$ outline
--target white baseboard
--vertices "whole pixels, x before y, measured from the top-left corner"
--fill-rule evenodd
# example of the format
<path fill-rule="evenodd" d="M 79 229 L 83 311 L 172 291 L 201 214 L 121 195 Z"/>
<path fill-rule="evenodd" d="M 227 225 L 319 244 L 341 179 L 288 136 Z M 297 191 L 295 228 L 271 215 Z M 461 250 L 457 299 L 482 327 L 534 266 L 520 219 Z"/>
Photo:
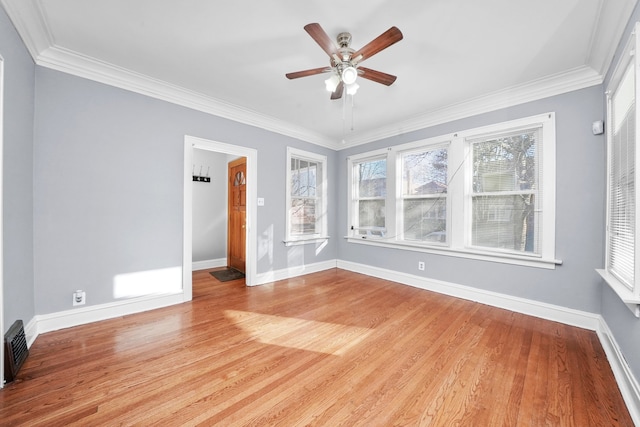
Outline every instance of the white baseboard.
<path fill-rule="evenodd" d="M 598 327 L 600 315 L 596 314 L 522 298 L 443 281 L 436 280 L 362 264 L 339 260 L 337 266 L 339 268 L 364 274 L 431 291 L 481 303 L 499 308 L 550 320 L 595 331 Z"/>
<path fill-rule="evenodd" d="M 192 264 L 192 271 L 204 270 L 213 268 L 224 267 L 227 265 L 227 258 L 221 258 L 219 259 L 215 259 L 200 261 L 194 261 Z"/>
<path fill-rule="evenodd" d="M 37 323 L 35 317 L 34 317 L 25 325 L 24 326 L 26 339 L 27 341 L 27 346 L 30 348 L 33 343 L 37 337 L 38 333 L 37 332 Z"/>
<path fill-rule="evenodd" d="M 322 262 L 278 270 L 257 274 L 255 285 L 260 285 L 280 280 L 283 280 L 294 277 L 335 268 L 337 267 L 337 260 L 331 260 Z"/>
<path fill-rule="evenodd" d="M 42 315 L 37 315 L 29 323 L 28 328 L 29 332 L 24 332 L 28 337 L 28 342 L 33 343 L 39 334 L 61 329 L 118 317 L 164 307 L 184 302 L 184 295 L 181 293 L 159 295 L 133 298 L 115 302 L 98 305 L 88 306 L 76 309 Z"/>
<path fill-rule="evenodd" d="M 626 405 L 635 424 L 640 426 L 640 387 L 625 359 L 614 337 L 604 319 L 601 315 L 498 293 L 452 283 L 430 279 L 413 275 L 347 261 L 337 260 L 337 267 L 343 269 L 439 293 L 473 301 L 508 310 L 594 331 L 597 333 L 615 377 Z"/>
<path fill-rule="evenodd" d="M 635 425 L 640 426 L 640 385 L 629 367 L 613 334 L 602 316 L 599 326 L 596 331 L 615 377 L 621 393 Z"/>

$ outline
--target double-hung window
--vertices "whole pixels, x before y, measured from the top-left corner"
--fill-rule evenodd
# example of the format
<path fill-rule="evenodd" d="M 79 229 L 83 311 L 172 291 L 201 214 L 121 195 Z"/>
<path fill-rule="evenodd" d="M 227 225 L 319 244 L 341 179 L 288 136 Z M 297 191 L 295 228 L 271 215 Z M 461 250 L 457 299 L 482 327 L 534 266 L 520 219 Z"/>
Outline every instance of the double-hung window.
<path fill-rule="evenodd" d="M 354 235 L 363 236 L 383 236 L 387 233 L 386 224 L 387 190 L 387 157 L 378 155 L 354 162 L 350 168 L 352 184 L 351 199 L 352 224 L 351 229 Z"/>
<path fill-rule="evenodd" d="M 401 173 L 401 188 L 399 193 L 401 203 L 400 216 L 402 239 L 408 241 L 445 243 L 447 235 L 447 217 L 448 151 L 447 147 L 437 146 L 431 146 L 400 153 Z"/>
<path fill-rule="evenodd" d="M 288 165 L 287 176 L 287 217 L 286 226 L 287 230 L 285 244 L 303 243 L 327 238 L 327 161 L 325 156 L 288 147 L 287 152 L 287 161 Z"/>
<path fill-rule="evenodd" d="M 541 135 L 541 126 L 535 126 L 505 133 L 496 134 L 469 141 L 471 158 L 471 172 L 468 178 L 471 184 L 470 201 L 470 246 L 523 254 L 540 254 L 539 244 L 541 192 L 539 174 L 541 168 L 539 155 Z"/>
<path fill-rule="evenodd" d="M 561 261 L 555 260 L 555 117 L 553 112 L 399 145 L 348 157 L 349 205 L 348 242 L 369 244 L 462 257 L 553 269 Z"/>
<path fill-rule="evenodd" d="M 632 310 L 636 316 L 640 318 L 640 286 L 637 282 L 640 272 L 640 264 L 637 260 L 636 250 L 640 235 L 640 217 L 637 210 L 637 202 L 640 196 L 635 172 L 640 160 L 637 142 L 639 138 L 637 100 L 640 93 L 637 80 L 640 61 L 636 52 L 640 28 L 637 25 L 613 74 L 607 89 L 607 121 L 608 125 L 607 140 L 607 213 L 605 270 L 597 270 L 611 287 Z"/>

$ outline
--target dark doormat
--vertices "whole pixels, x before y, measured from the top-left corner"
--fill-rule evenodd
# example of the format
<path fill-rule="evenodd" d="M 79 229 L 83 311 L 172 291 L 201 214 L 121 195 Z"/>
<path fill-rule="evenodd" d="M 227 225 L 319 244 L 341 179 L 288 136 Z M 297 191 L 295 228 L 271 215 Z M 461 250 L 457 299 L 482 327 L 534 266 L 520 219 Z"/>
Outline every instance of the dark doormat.
<path fill-rule="evenodd" d="M 235 269 L 231 268 L 227 268 L 226 270 L 211 271 L 210 274 L 218 280 L 222 282 L 236 280 L 245 278 L 245 274 Z"/>

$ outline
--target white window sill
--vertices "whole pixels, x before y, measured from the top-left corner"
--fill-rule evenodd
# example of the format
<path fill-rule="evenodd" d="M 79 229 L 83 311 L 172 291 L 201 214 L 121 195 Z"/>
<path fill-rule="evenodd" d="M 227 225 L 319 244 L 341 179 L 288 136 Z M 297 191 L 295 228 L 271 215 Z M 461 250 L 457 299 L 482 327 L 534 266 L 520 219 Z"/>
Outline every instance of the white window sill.
<path fill-rule="evenodd" d="M 346 236 L 347 241 L 351 243 L 378 246 L 440 255 L 495 262 L 509 264 L 548 269 L 555 269 L 556 265 L 561 265 L 563 261 L 552 259 L 545 259 L 537 257 L 521 256 L 513 254 L 501 253 L 492 253 L 476 251 L 467 248 L 461 249 L 435 245 L 431 246 L 379 239 Z"/>
<path fill-rule="evenodd" d="M 632 312 L 634 316 L 640 318 L 640 298 L 637 296 L 614 276 L 604 269 L 596 269 L 602 278 L 611 288 Z"/>
<path fill-rule="evenodd" d="M 319 237 L 303 238 L 292 240 L 282 240 L 286 247 L 287 246 L 295 246 L 308 244 L 321 243 L 325 242 L 329 240 L 329 236 L 325 236 L 327 237 Z"/>

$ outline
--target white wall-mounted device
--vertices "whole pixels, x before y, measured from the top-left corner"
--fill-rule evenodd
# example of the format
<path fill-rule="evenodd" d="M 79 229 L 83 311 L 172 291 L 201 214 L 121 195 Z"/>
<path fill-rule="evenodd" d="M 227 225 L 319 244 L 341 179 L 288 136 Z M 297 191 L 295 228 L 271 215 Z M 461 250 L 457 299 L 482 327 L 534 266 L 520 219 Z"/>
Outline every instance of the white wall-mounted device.
<path fill-rule="evenodd" d="M 592 131 L 594 135 L 599 135 L 604 133 L 604 122 L 601 120 L 597 120 L 592 123 Z"/>

